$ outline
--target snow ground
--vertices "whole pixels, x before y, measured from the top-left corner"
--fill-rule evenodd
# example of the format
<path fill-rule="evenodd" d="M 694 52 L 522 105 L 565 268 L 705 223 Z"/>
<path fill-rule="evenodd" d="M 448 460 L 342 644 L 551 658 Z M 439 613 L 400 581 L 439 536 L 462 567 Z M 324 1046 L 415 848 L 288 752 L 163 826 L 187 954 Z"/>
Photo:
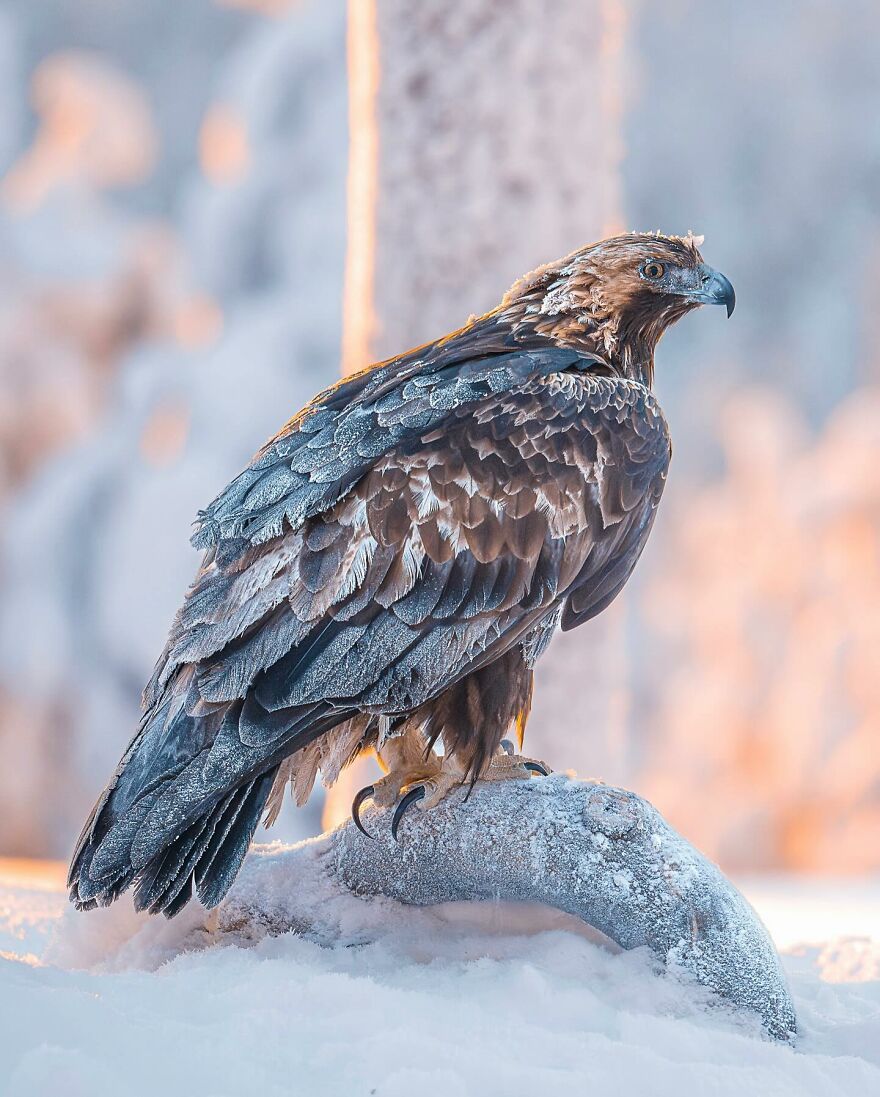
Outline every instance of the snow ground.
<path fill-rule="evenodd" d="M 615 955 L 556 913 L 482 904 L 423 910 L 402 909 L 387 900 L 350 900 L 351 927 L 385 920 L 387 932 L 357 947 L 325 947 L 292 935 L 249 942 L 230 936 L 214 947 L 200 928 L 204 912 L 190 910 L 173 922 L 139 918 L 124 904 L 83 916 L 67 909 L 59 869 L 0 864 L 0 1092 L 11 1097 L 182 1095 L 327 1095 L 523 1097 L 537 1093 L 624 1095 L 863 1095 L 880 1091 L 880 884 L 779 880 L 746 882 L 745 891 L 783 946 L 802 1033 L 794 1049 L 770 1043 L 748 1022 L 719 1007 L 704 991 L 663 974 L 643 950 Z M 797 946 L 818 927 L 833 932 L 833 911 L 849 937 Z"/>

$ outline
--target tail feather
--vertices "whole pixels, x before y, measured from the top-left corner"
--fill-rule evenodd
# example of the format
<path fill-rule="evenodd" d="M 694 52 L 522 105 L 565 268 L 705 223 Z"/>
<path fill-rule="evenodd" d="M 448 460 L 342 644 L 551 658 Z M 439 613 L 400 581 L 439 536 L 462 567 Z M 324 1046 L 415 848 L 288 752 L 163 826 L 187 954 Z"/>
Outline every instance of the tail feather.
<path fill-rule="evenodd" d="M 98 835 L 99 828 L 106 819 L 106 807 L 129 760 L 143 739 L 147 721 L 143 720 L 140 727 L 128 746 L 113 775 L 90 812 L 79 835 L 72 854 L 67 880 L 67 886 L 71 891 L 71 899 L 75 901 L 78 883 L 84 867 L 90 867 L 101 841 Z M 103 834 L 107 834 L 105 825 Z M 87 870 L 86 877 L 91 874 Z"/>
<path fill-rule="evenodd" d="M 262 749 L 245 745 L 238 736 L 241 701 L 230 706 L 211 746 L 206 745 L 198 719 L 180 709 L 158 730 L 148 718 L 120 767 L 84 827 L 73 856 L 68 881 L 71 901 L 81 910 L 109 904 L 133 885 L 135 907 L 172 916 L 195 895 L 207 906 L 216 906 L 226 893 L 240 867 L 271 792 L 282 759 L 349 715 L 342 711 L 317 713 L 313 707 L 288 712 L 288 732 L 279 743 L 266 744 Z M 187 758 L 185 742 L 178 741 L 177 752 L 164 748 L 165 740 L 185 724 L 191 751 Z M 155 760 L 156 745 L 165 750 L 164 775 L 159 775 Z"/>
<path fill-rule="evenodd" d="M 87 847 L 71 870 L 71 881 L 68 886 L 70 899 L 79 910 L 89 910 L 101 905 L 107 905 L 111 902 L 128 887 L 133 877 L 130 867 L 121 864 L 112 876 L 100 881 L 93 880 L 90 875 L 90 866 L 93 852 L 92 848 Z"/>
<path fill-rule="evenodd" d="M 277 769 L 277 765 L 253 783 L 242 806 L 222 842 L 204 855 L 205 866 L 197 868 L 195 875 L 196 893 L 200 901 L 208 908 L 216 906 L 223 898 L 237 875 L 249 847 L 274 782 Z"/>
<path fill-rule="evenodd" d="M 152 795 L 148 795 L 127 813 L 120 826 L 113 826 L 99 843 L 94 837 L 83 842 L 73 859 L 68 883 L 73 901 L 82 909 L 91 909 L 92 906 L 111 902 L 128 887 L 134 876 L 134 870 L 131 865 L 130 850 L 140 820 L 144 818 L 158 795 L 156 790 Z"/>
<path fill-rule="evenodd" d="M 134 902 L 137 909 L 174 916 L 192 897 L 194 883 L 202 903 L 210 907 L 219 903 L 235 878 L 257 826 L 278 768 L 274 768 L 226 796 L 169 845 L 160 850 L 137 875 Z"/>
<path fill-rule="evenodd" d="M 189 903 L 192 898 L 192 878 L 188 877 L 183 880 L 184 885 L 175 896 L 170 898 L 161 909 L 166 918 L 172 918 L 178 914 Z"/>
<path fill-rule="evenodd" d="M 160 854 L 154 857 L 139 875 L 134 900 L 136 908 L 154 911 L 165 910 L 185 889 L 187 902 L 192 893 L 192 873 L 214 833 L 221 815 L 231 801 L 242 796 L 244 790 L 236 790 L 223 799 L 214 811 L 191 825 Z"/>
<path fill-rule="evenodd" d="M 216 906 L 227 892 L 239 870 L 259 822 L 277 773 L 277 765 L 234 790 L 209 807 L 176 838 L 157 847 L 140 869 L 133 866 L 127 852 L 137 820 L 149 811 L 158 790 L 144 802 L 142 812 L 128 811 L 125 817 L 126 829 L 118 833 L 114 825 L 98 847 L 86 844 L 73 863 L 71 871 L 71 899 L 81 911 L 107 905 L 134 883 L 134 908 L 172 917 L 188 903 L 195 892 L 206 907 Z M 93 871 L 100 853 L 99 873 Z"/>
<path fill-rule="evenodd" d="M 71 900 L 82 910 L 109 903 L 133 886 L 135 907 L 153 912 L 177 913 L 194 894 L 209 907 L 219 903 L 238 872 L 268 799 L 280 762 L 352 714 L 323 701 L 269 712 L 250 692 L 245 697 L 205 708 L 199 694 L 197 675 L 191 667 L 182 667 L 170 678 L 152 707 L 147 712 L 106 790 L 102 793 L 76 844 L 68 880 Z"/>
<path fill-rule="evenodd" d="M 241 813 L 246 808 L 246 799 L 253 786 L 253 782 L 238 791 L 235 797 L 228 801 L 222 813 L 219 813 L 212 833 L 209 837 L 194 870 L 194 882 L 197 896 L 207 883 L 214 864 L 219 857 Z"/>
<path fill-rule="evenodd" d="M 105 882 L 110 882 L 121 874 L 118 866 L 131 863 L 131 851 L 139 829 L 160 795 L 162 789 L 155 789 L 147 793 L 130 808 L 107 831 L 95 848 L 90 860 L 88 875 L 94 885 L 99 886 Z"/>

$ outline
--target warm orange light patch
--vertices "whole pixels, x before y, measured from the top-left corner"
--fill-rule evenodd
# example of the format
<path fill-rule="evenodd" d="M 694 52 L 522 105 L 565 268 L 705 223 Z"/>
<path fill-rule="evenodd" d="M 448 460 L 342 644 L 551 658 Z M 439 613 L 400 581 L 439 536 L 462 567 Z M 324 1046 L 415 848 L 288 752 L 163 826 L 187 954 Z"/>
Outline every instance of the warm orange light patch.
<path fill-rule="evenodd" d="M 199 135 L 199 155 L 200 165 L 207 178 L 217 185 L 229 185 L 240 181 L 249 170 L 251 159 L 250 145 L 244 121 L 230 106 L 218 104 L 210 108 L 203 121 Z"/>
<path fill-rule="evenodd" d="M 880 390 L 865 387 L 844 401 L 815 439 L 784 394 L 768 389 L 744 389 L 728 402 L 721 419 L 726 473 L 701 490 L 686 489 L 677 513 L 665 511 L 675 533 L 649 588 L 647 609 L 659 634 L 653 643 L 667 669 L 655 678 L 657 697 L 648 757 L 635 786 L 669 814 L 671 822 L 726 868 L 770 867 L 855 873 L 878 867 L 880 754 L 877 749 L 880 703 L 880 486 L 875 465 L 880 436 Z"/>
<path fill-rule="evenodd" d="M 8 858 L 0 857 L 0 885 L 43 891 L 56 891 L 63 890 L 66 882 L 67 866 L 63 861 L 22 858 Z"/>
<path fill-rule="evenodd" d="M 7 173 L 2 182 L 2 196 L 9 207 L 24 214 L 36 208 L 55 187 L 82 181 L 98 188 L 136 184 L 150 173 L 156 158 L 158 141 L 146 97 L 131 79 L 99 57 L 84 52 L 70 51 L 51 55 L 36 68 L 32 83 L 32 100 L 41 123 L 33 143 Z"/>
<path fill-rule="evenodd" d="M 156 408 L 147 423 L 141 436 L 140 445 L 141 453 L 147 462 L 157 467 L 166 467 L 172 464 L 181 456 L 189 433 L 190 419 L 189 409 L 179 404 L 167 403 Z"/>
<path fill-rule="evenodd" d="M 371 343 L 375 328 L 374 288 L 379 141 L 376 107 L 380 77 L 379 44 L 376 17 L 375 0 L 348 0 L 349 157 L 347 189 L 347 243 L 343 305 L 342 368 L 345 375 L 361 370 L 372 362 Z"/>
<path fill-rule="evenodd" d="M 172 324 L 174 336 L 178 342 L 188 350 L 197 350 L 211 345 L 219 338 L 223 327 L 223 313 L 218 304 L 206 294 L 194 294 L 181 302 L 174 312 Z"/>
<path fill-rule="evenodd" d="M 322 830 L 330 830 L 351 817 L 351 805 L 355 795 L 363 787 L 371 783 L 377 773 L 377 767 L 372 754 L 359 759 L 343 769 L 334 785 L 326 791 L 322 814 Z"/>
<path fill-rule="evenodd" d="M 601 236 L 606 237 L 625 231 L 619 184 L 621 166 L 626 155 L 623 137 L 623 123 L 625 108 L 625 99 L 621 76 L 624 69 L 622 58 L 628 23 L 626 7 L 620 0 L 602 0 L 601 8 L 602 28 L 599 52 L 600 77 L 597 83 L 601 106 L 600 116 L 604 130 L 606 147 L 607 178 L 614 180 L 616 193 L 606 196 L 605 208 L 611 210 L 604 220 Z"/>

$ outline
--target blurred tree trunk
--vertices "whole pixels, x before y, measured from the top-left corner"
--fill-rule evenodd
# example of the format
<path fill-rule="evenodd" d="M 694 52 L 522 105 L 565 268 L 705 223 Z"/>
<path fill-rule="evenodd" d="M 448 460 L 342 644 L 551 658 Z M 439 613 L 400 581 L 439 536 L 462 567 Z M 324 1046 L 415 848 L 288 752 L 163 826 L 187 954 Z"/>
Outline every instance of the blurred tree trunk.
<path fill-rule="evenodd" d="M 345 370 L 350 371 L 459 326 L 472 314 L 491 308 L 510 284 L 525 271 L 620 227 L 621 67 L 625 13 L 619 0 L 477 0 L 452 5 L 441 0 L 350 0 L 349 11 L 350 125 L 349 236 Z"/>
<path fill-rule="evenodd" d="M 617 0 L 474 0 L 466 4 L 435 0 L 349 0 L 350 153 L 343 368 L 347 373 L 449 331 L 497 303 L 508 286 L 523 272 L 621 228 L 620 180 L 624 6 Z M 558 637 L 541 672 L 529 744 L 558 765 L 597 764 L 590 746 L 620 739 L 626 689 L 621 610 L 617 608 L 574 636 Z M 353 790 L 366 779 L 364 767 L 354 767 L 329 797 L 324 822 L 333 823 L 346 814 Z M 566 733 L 586 720 L 596 729 L 596 744 L 574 744 Z M 576 682 L 585 694 L 575 699 L 567 694 Z"/>

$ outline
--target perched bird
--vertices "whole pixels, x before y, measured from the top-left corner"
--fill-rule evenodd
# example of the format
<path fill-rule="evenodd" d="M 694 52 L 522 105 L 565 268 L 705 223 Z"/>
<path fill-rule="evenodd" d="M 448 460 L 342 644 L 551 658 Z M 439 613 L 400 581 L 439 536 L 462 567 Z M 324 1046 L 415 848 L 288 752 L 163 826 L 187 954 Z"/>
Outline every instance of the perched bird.
<path fill-rule="evenodd" d="M 457 786 L 480 779 L 527 778 L 538 765 L 501 745 L 512 728 L 521 738 L 531 704 L 533 667 L 557 627 L 568 630 L 602 612 L 626 583 L 646 542 L 662 492 L 671 452 L 667 425 L 652 391 L 655 346 L 668 325 L 703 303 L 735 307 L 731 282 L 702 262 L 697 238 L 631 233 L 588 246 L 519 280 L 496 308 L 449 335 L 341 380 L 299 411 L 198 518 L 193 543 L 206 553 L 144 695 L 141 724 L 78 839 L 69 874 L 70 897 L 81 909 L 109 903 L 132 884 L 136 907 L 172 916 L 195 895 L 210 908 L 227 893 L 264 811 L 273 820 L 289 781 L 298 804 L 305 802 L 319 769 L 328 783 L 359 753 L 376 750 L 387 776 L 357 795 L 354 816 L 367 796 L 402 813 L 418 796 L 427 809 Z"/>

